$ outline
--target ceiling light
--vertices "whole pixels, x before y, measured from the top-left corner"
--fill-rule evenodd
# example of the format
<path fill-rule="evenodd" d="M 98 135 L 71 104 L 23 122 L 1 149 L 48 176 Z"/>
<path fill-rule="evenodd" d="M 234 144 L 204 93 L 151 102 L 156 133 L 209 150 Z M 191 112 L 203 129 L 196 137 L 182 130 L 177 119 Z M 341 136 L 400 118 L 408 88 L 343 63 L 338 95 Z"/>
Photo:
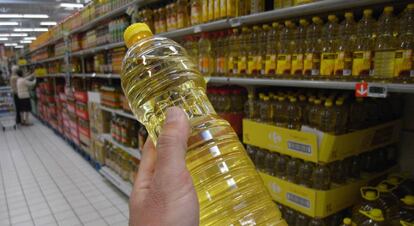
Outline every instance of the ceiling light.
<path fill-rule="evenodd" d="M 19 44 L 15 43 L 6 43 L 3 45 L 8 46 L 16 46 Z"/>
<path fill-rule="evenodd" d="M 29 35 L 26 33 L 0 33 L 0 37 L 25 37 Z"/>
<path fill-rule="evenodd" d="M 24 46 L 22 45 L 16 45 L 18 46 L 14 46 L 14 48 L 24 48 Z"/>
<path fill-rule="evenodd" d="M 83 4 L 69 3 L 62 3 L 61 2 L 60 7 L 69 8 L 82 8 L 83 6 Z"/>
<path fill-rule="evenodd" d="M 0 18 L 49 18 L 49 16 L 45 14 L 0 14 Z"/>
<path fill-rule="evenodd" d="M 18 25 L 18 22 L 0 22 L 0 26 L 14 26 Z"/>
<path fill-rule="evenodd" d="M 36 40 L 36 37 L 24 37 L 24 40 Z"/>
<path fill-rule="evenodd" d="M 14 31 L 17 32 L 39 32 L 48 31 L 48 28 L 15 28 Z"/>
<path fill-rule="evenodd" d="M 32 43 L 32 41 L 30 40 L 21 40 L 20 43 Z"/>
<path fill-rule="evenodd" d="M 51 21 L 44 21 L 39 23 L 41 24 L 39 25 L 44 26 L 52 26 L 57 25 L 57 22 Z"/>
<path fill-rule="evenodd" d="M 7 41 L 9 39 L 6 37 L 0 37 L 0 41 Z"/>

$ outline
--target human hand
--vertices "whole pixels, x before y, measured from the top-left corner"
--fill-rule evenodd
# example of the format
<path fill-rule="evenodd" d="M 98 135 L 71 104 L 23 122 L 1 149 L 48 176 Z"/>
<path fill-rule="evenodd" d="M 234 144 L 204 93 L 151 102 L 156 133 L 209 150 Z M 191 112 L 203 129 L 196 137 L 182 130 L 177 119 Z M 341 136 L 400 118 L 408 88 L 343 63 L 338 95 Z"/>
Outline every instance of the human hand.
<path fill-rule="evenodd" d="M 180 109 L 176 107 L 168 108 L 166 119 L 157 142 L 156 148 L 150 138 L 148 138 L 142 151 L 142 158 L 131 196 L 130 203 L 130 213 L 129 226 L 197 226 L 199 223 L 199 205 L 198 200 L 190 174 L 186 166 L 185 159 L 187 148 L 187 142 L 190 131 L 190 124 L 184 112 Z"/>

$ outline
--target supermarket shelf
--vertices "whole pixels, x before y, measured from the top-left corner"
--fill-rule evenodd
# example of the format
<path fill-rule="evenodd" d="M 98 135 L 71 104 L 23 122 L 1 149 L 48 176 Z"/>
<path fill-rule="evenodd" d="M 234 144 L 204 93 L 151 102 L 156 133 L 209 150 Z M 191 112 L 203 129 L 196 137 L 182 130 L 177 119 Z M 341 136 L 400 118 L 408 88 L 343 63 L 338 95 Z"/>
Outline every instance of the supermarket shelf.
<path fill-rule="evenodd" d="M 393 0 L 349 0 L 345 1 L 341 0 L 324 0 L 302 5 L 268 11 L 244 16 L 228 19 L 224 19 L 206 23 L 172 31 L 160 33 L 156 35 L 171 38 L 175 38 L 193 34 L 195 33 L 219 30 L 246 25 L 269 22 L 279 19 L 296 17 L 340 10 L 367 6 L 375 4 L 393 2 Z M 148 4 L 152 2 L 157 2 L 154 0 L 136 0 L 109 13 L 97 18 L 89 23 L 77 28 L 70 32 L 70 35 L 73 34 L 85 31 L 92 28 L 100 22 L 120 15 L 129 7 L 135 4 L 142 5 Z M 72 53 L 71 56 L 75 56 L 88 55 L 100 51 L 124 46 L 124 42 L 117 42 L 83 50 Z M 41 48 L 56 41 L 57 39 L 48 42 L 40 47 Z"/>
<path fill-rule="evenodd" d="M 93 54 L 97 52 L 105 50 L 109 50 L 111 49 L 125 46 L 124 43 L 125 42 L 115 42 L 117 43 L 112 43 L 99 46 L 86 49 L 78 51 L 72 53 L 71 56 L 75 56 L 88 55 Z"/>
<path fill-rule="evenodd" d="M 56 73 L 54 74 L 48 74 L 44 76 L 36 76 L 36 78 L 64 78 L 65 76 L 65 74 L 63 73 Z"/>
<path fill-rule="evenodd" d="M 75 77 L 86 78 L 108 78 L 119 79 L 120 77 L 120 75 L 119 74 L 115 74 L 107 73 L 109 74 L 99 73 L 76 73 L 71 75 Z"/>
<path fill-rule="evenodd" d="M 37 51 L 38 50 L 43 48 L 54 43 L 63 38 L 62 36 L 55 38 L 48 41 L 44 43 L 32 50 L 27 53 L 26 55 L 29 55 Z"/>
<path fill-rule="evenodd" d="M 128 153 L 132 156 L 138 159 L 141 159 L 141 155 L 139 150 L 137 149 L 131 148 L 121 144 L 114 140 L 110 134 L 100 134 L 100 138 L 104 140 L 106 140 Z"/>
<path fill-rule="evenodd" d="M 127 113 L 121 110 L 117 110 L 113 109 L 100 105 L 100 108 L 105 111 L 110 112 L 114 114 L 120 115 L 131 119 L 136 120 L 136 117 L 133 115 L 129 113 Z"/>
<path fill-rule="evenodd" d="M 132 191 L 132 185 L 124 180 L 112 170 L 109 168 L 105 166 L 99 170 L 100 174 L 104 177 L 115 186 L 122 192 L 127 196 L 131 196 L 130 195 Z"/>
<path fill-rule="evenodd" d="M 339 81 L 317 80 L 309 80 L 287 79 L 274 79 L 252 78 L 218 77 L 207 77 L 206 80 L 208 83 L 219 84 L 237 85 L 246 86 L 273 86 L 292 87 L 315 88 L 332 89 L 351 90 L 355 90 L 356 81 Z M 383 83 L 377 83 L 367 83 L 371 86 L 380 87 L 386 88 L 388 92 L 414 93 L 414 84 Z"/>
<path fill-rule="evenodd" d="M 59 56 L 53 57 L 38 61 L 24 65 L 22 66 L 30 66 L 32 65 L 45 63 L 57 60 L 62 60 L 64 57 L 64 55 Z"/>

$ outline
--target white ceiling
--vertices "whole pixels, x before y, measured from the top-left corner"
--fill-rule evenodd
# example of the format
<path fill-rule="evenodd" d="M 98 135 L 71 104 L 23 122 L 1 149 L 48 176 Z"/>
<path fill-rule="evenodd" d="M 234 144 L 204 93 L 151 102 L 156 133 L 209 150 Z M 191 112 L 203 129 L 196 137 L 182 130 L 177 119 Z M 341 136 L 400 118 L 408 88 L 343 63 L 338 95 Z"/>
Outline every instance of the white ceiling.
<path fill-rule="evenodd" d="M 71 14 L 76 10 L 69 10 L 58 6 L 62 3 L 82 3 L 89 2 L 89 0 L 0 0 L 0 14 L 46 14 L 50 17 L 46 19 L 12 19 L 0 18 L 0 22 L 15 21 L 20 24 L 17 26 L 0 26 L 0 33 L 12 33 L 14 28 L 28 28 L 45 27 L 49 26 L 40 26 L 40 21 L 53 21 L 58 22 L 62 20 Z M 23 32 L 29 34 L 29 36 L 37 36 L 42 32 Z M 22 38 L 13 38 L 19 40 Z M 5 41 L 0 41 L 1 42 L 7 42 Z"/>

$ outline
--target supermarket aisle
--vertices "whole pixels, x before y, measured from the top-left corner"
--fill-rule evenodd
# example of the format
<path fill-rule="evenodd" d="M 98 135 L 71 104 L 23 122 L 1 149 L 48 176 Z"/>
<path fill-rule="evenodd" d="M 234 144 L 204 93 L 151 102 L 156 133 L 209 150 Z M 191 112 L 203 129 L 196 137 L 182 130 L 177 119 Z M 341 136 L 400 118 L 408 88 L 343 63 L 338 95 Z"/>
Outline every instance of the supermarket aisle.
<path fill-rule="evenodd" d="M 35 126 L 21 128 L 16 131 L 9 130 L 5 132 L 0 132 L 0 226 L 13 225 L 40 225 L 44 226 L 49 225 L 69 226 L 76 225 L 94 225 L 98 226 L 109 225 L 115 225 L 120 226 L 127 225 L 128 211 L 127 198 L 113 187 L 68 145 L 50 130 L 35 120 Z"/>

